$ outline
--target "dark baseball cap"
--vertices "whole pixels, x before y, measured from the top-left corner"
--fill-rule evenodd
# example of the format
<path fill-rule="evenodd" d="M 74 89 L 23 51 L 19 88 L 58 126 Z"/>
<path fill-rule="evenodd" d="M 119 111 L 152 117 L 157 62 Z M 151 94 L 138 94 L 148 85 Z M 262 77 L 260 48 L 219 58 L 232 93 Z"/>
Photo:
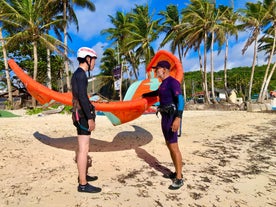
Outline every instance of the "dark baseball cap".
<path fill-rule="evenodd" d="M 168 61 L 159 61 L 156 66 L 151 67 L 155 69 L 160 68 L 165 68 L 170 70 L 171 65 L 170 64 Z"/>

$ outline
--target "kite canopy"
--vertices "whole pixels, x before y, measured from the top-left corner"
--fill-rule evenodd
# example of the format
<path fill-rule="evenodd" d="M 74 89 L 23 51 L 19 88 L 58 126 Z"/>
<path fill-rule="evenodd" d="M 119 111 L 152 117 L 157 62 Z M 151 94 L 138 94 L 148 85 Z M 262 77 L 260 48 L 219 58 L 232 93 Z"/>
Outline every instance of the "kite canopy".
<path fill-rule="evenodd" d="M 152 66 L 156 65 L 159 61 L 164 60 L 168 61 L 171 64 L 170 75 L 176 78 L 180 82 L 182 82 L 183 74 L 182 64 L 180 62 L 173 54 L 169 52 L 164 50 L 159 50 L 156 54 L 151 61 L 146 69 L 147 75 L 147 79 L 135 82 L 130 86 L 127 92 L 123 101 L 109 102 L 103 102 L 91 101 L 97 111 L 102 111 L 106 115 L 113 125 L 119 125 L 133 120 L 139 117 L 155 103 L 158 102 L 158 97 L 142 98 L 142 94 L 152 91 L 157 90 L 161 81 L 157 77 Z M 28 91 L 39 103 L 43 105 L 53 101 L 53 100 L 62 104 L 68 105 L 72 105 L 72 92 L 62 93 L 52 90 L 45 86 L 37 82 L 27 75 L 16 63 L 12 58 L 8 62 L 11 68 L 22 82 L 25 86 Z"/>

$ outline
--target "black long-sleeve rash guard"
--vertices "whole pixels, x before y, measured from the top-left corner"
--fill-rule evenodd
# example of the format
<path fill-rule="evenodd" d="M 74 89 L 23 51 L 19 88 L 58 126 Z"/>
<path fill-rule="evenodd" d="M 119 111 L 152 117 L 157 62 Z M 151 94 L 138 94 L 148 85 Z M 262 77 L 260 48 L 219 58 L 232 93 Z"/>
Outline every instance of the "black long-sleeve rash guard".
<path fill-rule="evenodd" d="M 87 93 L 87 89 L 88 83 L 87 77 L 85 71 L 81 68 L 79 67 L 74 73 L 71 80 L 72 87 L 72 91 L 73 97 L 77 99 L 78 100 L 83 113 L 84 113 L 84 116 L 88 119 L 93 119 L 93 117 L 91 113 L 91 109 L 93 109 L 93 106 L 89 100 Z"/>

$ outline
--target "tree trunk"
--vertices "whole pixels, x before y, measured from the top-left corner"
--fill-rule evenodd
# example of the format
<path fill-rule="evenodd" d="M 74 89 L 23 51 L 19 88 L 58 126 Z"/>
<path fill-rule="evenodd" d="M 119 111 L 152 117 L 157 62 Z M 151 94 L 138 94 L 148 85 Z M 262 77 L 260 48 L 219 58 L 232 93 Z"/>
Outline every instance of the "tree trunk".
<path fill-rule="evenodd" d="M 211 65 L 211 86 L 213 101 L 214 104 L 217 104 L 218 103 L 215 96 L 214 87 L 214 68 L 213 53 L 214 37 L 214 31 L 212 31 L 211 47 L 211 52 L 210 56 L 211 55 L 210 59 Z"/>
<path fill-rule="evenodd" d="M 268 77 L 270 67 L 272 60 L 275 49 L 276 37 L 276 27 L 274 27 L 274 36 L 272 48 L 268 61 L 267 67 L 265 73 L 263 81 L 259 95 L 258 100 L 258 102 L 263 103 L 266 95 L 267 93 L 267 89 L 268 85 L 267 82 L 268 80 L 267 75 Z M 270 80 L 269 81 L 270 83 Z"/>
<path fill-rule="evenodd" d="M 38 67 L 38 60 L 37 47 L 37 43 L 35 40 L 33 43 L 33 49 L 34 63 L 34 67 L 33 78 L 36 82 L 37 79 Z M 36 106 L 36 101 L 34 97 L 32 97 L 32 107 L 35 108 Z"/>
<path fill-rule="evenodd" d="M 202 90 L 205 91 L 204 78 L 203 68 L 202 61 L 202 57 L 199 49 L 198 51 L 199 63 L 201 76 L 202 82 Z"/>
<path fill-rule="evenodd" d="M 51 53 L 50 49 L 47 48 L 47 87 L 51 89 L 52 89 L 52 85 L 51 81 L 52 83 L 51 72 Z"/>
<path fill-rule="evenodd" d="M 65 67 L 66 81 L 68 91 L 71 91 L 71 87 L 69 74 L 69 70 L 68 55 L 68 42 L 67 25 L 67 7 L 66 0 L 63 4 L 63 18 L 65 23 L 64 24 L 64 42 L 65 48 L 64 52 L 65 58 L 64 65 Z"/>
<path fill-rule="evenodd" d="M 210 98 L 208 88 L 207 73 L 207 34 L 205 31 L 204 38 L 204 63 L 203 61 L 204 67 L 204 80 L 205 96 L 205 100 L 207 103 L 208 104 L 212 103 L 210 102 Z"/>
<path fill-rule="evenodd" d="M 276 67 L 276 62 L 275 62 L 271 71 L 270 72 L 270 73 L 267 79 L 264 87 L 264 91 L 267 91 L 271 78 L 275 71 Z"/>
<path fill-rule="evenodd" d="M 227 74 L 227 70 L 228 54 L 228 48 L 229 50 L 228 41 L 228 36 L 227 34 L 226 41 L 225 51 L 224 64 L 224 89 L 226 97 L 226 101 L 229 102 L 228 89 Z"/>
<path fill-rule="evenodd" d="M 135 79 L 138 80 L 138 73 L 137 75 L 138 68 L 136 67 L 135 60 L 133 53 L 130 51 L 128 51 L 128 55 L 130 60 L 130 63 L 132 67 L 134 76 L 135 76 Z"/>
<path fill-rule="evenodd" d="M 10 77 L 8 64 L 7 59 L 7 52 L 5 46 L 5 42 L 2 35 L 2 29 L 0 26 L 0 38 L 2 46 L 4 62 L 6 78 L 7 80 L 8 95 L 8 99 L 9 103 L 13 109 L 13 103 L 12 90 L 11 81 Z"/>
<path fill-rule="evenodd" d="M 249 88 L 248 97 L 248 101 L 251 102 L 251 98 L 252 88 L 254 75 L 255 67 L 256 60 L 257 54 L 257 40 L 255 40 L 254 43 L 254 53 L 252 65 L 251 75 L 250 79 Z"/>

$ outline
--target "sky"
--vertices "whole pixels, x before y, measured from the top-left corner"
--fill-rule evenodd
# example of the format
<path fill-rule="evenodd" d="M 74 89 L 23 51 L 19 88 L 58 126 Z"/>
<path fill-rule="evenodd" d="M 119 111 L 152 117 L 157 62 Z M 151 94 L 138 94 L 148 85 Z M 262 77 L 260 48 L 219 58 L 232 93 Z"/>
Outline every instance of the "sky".
<path fill-rule="evenodd" d="M 148 4 L 150 13 L 158 17 L 158 12 L 165 10 L 167 5 L 172 4 L 177 5 L 181 11 L 191 1 L 187 0 L 103 0 L 92 0 L 96 8 L 96 12 L 92 12 L 85 9 L 76 8 L 75 12 L 77 16 L 79 25 L 79 31 L 77 32 L 75 25 L 70 25 L 68 30 L 73 42 L 69 42 L 69 46 L 74 52 L 70 58 L 73 62 L 72 71 L 74 71 L 77 66 L 76 55 L 78 48 L 84 46 L 91 47 L 98 53 L 98 59 L 93 72 L 93 75 L 97 75 L 100 71 L 99 67 L 102 54 L 106 48 L 111 47 L 112 42 L 106 40 L 105 36 L 101 35 L 100 32 L 104 29 L 113 27 L 110 21 L 109 15 L 114 16 L 117 11 L 127 13 L 137 5 L 143 5 Z M 239 34 L 238 43 L 234 38 L 230 40 L 228 63 L 228 68 L 244 66 L 251 66 L 253 57 L 253 46 L 249 47 L 245 54 L 243 56 L 241 52 L 247 39 L 249 34 L 245 32 Z M 198 58 L 191 50 L 183 60 L 183 65 L 184 71 L 194 71 L 199 69 Z M 224 58 L 224 51 L 222 50 L 219 56 L 216 50 L 215 52 L 214 63 L 215 71 L 223 70 Z M 244 8 L 245 2 L 257 2 L 257 0 L 234 0 L 234 9 Z M 266 64 L 266 62 L 263 54 L 259 54 L 258 59 L 258 65 Z M 231 0 L 217 0 L 216 3 L 231 6 Z M 164 36 L 160 35 L 158 40 L 152 45 L 155 49 Z M 140 72 L 140 75 L 139 79 L 145 79 L 144 72 Z M 167 46 L 161 49 L 169 50 Z M 146 66 L 141 66 L 142 71 Z"/>

